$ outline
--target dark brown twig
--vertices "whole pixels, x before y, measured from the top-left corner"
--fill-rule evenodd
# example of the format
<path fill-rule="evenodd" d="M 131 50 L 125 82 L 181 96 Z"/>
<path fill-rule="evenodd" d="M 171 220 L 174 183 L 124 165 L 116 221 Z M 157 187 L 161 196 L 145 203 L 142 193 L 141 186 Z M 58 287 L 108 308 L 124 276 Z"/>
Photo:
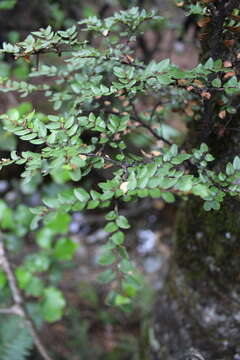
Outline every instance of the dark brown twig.
<path fill-rule="evenodd" d="M 141 126 L 145 128 L 157 139 L 162 141 L 170 146 L 172 145 L 172 143 L 164 138 L 160 135 L 154 131 L 152 127 L 143 121 L 142 120 L 139 116 L 137 112 L 136 108 L 133 102 L 132 101 L 130 102 L 134 113 L 133 118 L 136 122 L 138 122 Z"/>

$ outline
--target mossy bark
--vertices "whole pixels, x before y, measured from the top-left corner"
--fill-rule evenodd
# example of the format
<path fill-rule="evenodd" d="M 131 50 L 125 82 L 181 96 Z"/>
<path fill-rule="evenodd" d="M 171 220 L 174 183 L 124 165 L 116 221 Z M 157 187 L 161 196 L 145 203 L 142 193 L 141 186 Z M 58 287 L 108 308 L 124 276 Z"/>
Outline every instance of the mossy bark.
<path fill-rule="evenodd" d="M 193 196 L 182 203 L 179 209 L 175 227 L 173 255 L 165 287 L 156 306 L 156 311 L 152 343 L 152 360 L 176 360 L 180 359 L 189 360 L 240 360 L 240 227 L 239 223 L 240 213 L 240 200 L 226 196 L 220 210 L 207 212 L 203 210 L 203 201 Z M 240 132 L 226 131 L 223 138 L 219 138 L 218 134 L 213 132 L 208 137 L 209 151 L 217 157 L 214 166 L 215 171 L 224 169 L 227 163 L 240 153 Z M 203 356 L 195 354 L 185 355 L 192 348 L 198 349 Z M 237 127 L 240 123 L 240 112 L 232 119 Z M 193 130 L 194 126 L 190 129 L 190 139 Z"/>
<path fill-rule="evenodd" d="M 152 360 L 240 360 L 240 227 L 239 223 L 240 213 L 240 200 L 226 197 L 219 211 L 204 212 L 202 201 L 194 197 L 190 197 L 187 201 L 182 203 L 178 213 L 175 230 L 173 255 L 165 287 L 160 295 L 156 307 L 154 325 L 151 334 L 151 340 Z M 202 112 L 197 113 L 189 125 L 189 136 L 186 142 L 186 148 L 196 147 L 202 142 L 207 142 L 211 153 L 217 158 L 213 166 L 216 171 L 220 171 L 224 169 L 228 161 L 232 161 L 234 157 L 240 153 L 240 132 L 227 129 L 229 123 L 234 124 L 235 130 L 239 128 L 240 122 L 240 111 L 233 116 L 229 114 L 226 119 L 221 119 L 218 114 L 221 110 L 221 95 L 214 92 L 210 101 L 204 100 L 202 106 Z M 225 34 L 223 30 L 226 18 L 232 9 L 239 7 L 239 3 L 234 0 L 223 2 L 214 2 L 216 18 L 210 23 L 209 40 L 204 42 L 202 58 L 209 53 L 215 59 L 220 58 L 234 61 L 236 55 L 230 47 L 223 47 Z M 231 99 L 232 106 L 239 104 L 239 97 Z M 240 69 L 238 64 L 235 69 L 236 73 L 240 75 Z"/>
<path fill-rule="evenodd" d="M 219 212 L 206 213 L 202 208 L 202 203 L 194 198 L 183 204 L 179 211 L 176 229 L 174 254 L 164 293 L 160 297 L 158 302 L 154 328 L 153 359 L 166 360 L 175 359 L 198 359 L 196 356 L 183 357 L 192 347 L 198 350 L 208 360 L 227 360 L 240 359 L 240 242 L 240 228 L 239 224 L 240 204 L 237 200 L 227 199 Z"/>

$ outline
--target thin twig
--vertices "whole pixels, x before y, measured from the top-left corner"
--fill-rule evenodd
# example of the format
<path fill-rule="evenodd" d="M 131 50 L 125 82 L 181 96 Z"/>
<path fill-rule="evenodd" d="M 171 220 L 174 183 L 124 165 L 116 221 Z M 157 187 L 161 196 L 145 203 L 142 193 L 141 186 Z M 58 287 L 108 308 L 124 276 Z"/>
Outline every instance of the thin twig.
<path fill-rule="evenodd" d="M 9 314 L 23 316 L 21 308 L 17 305 L 16 304 L 8 308 L 4 308 L 0 309 L 0 314 Z"/>
<path fill-rule="evenodd" d="M 158 106 L 162 105 L 162 101 L 161 100 L 157 102 L 152 109 L 150 116 L 150 122 L 152 122 L 154 116 L 158 107 Z"/>
<path fill-rule="evenodd" d="M 130 217 L 138 217 L 140 214 L 149 210 L 152 209 L 152 201 L 150 201 L 146 200 L 148 201 L 139 202 L 138 206 L 137 207 L 135 206 L 124 210 L 120 210 L 119 213 L 119 214 L 129 218 Z M 105 215 L 95 214 L 97 215 L 86 215 L 86 223 L 89 224 L 101 224 L 105 222 L 106 220 Z"/>
<path fill-rule="evenodd" d="M 33 321 L 29 315 L 27 310 L 25 304 L 23 297 L 18 287 L 16 278 L 7 255 L 7 253 L 4 247 L 3 241 L 1 236 L 0 241 L 0 265 L 6 274 L 8 281 L 11 294 L 14 304 L 11 308 L 7 309 L 2 309 L 1 312 L 6 314 L 9 313 L 16 314 L 22 316 L 28 328 L 33 339 L 35 345 L 44 360 L 53 360 L 48 354 L 46 349 L 41 340 Z"/>
<path fill-rule="evenodd" d="M 134 113 L 133 119 L 137 122 L 143 127 L 147 129 L 155 138 L 162 141 L 170 146 L 172 145 L 172 143 L 164 138 L 160 135 L 154 131 L 152 127 L 143 121 L 142 120 L 138 114 L 135 105 L 132 103 L 134 102 L 130 102 Z"/>

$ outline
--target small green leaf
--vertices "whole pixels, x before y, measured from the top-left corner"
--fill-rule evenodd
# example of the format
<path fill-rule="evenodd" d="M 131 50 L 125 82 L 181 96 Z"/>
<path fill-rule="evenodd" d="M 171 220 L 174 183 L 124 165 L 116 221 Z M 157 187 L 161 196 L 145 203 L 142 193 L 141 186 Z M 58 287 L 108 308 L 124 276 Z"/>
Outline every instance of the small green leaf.
<path fill-rule="evenodd" d="M 120 294 L 117 294 L 114 301 L 114 305 L 119 306 L 126 305 L 130 303 L 131 303 L 131 302 L 130 298 L 127 297 Z"/>
<path fill-rule="evenodd" d="M 130 227 L 130 226 L 126 217 L 124 216 L 118 216 L 116 220 L 116 225 L 117 223 L 118 227 L 125 229 L 131 228 Z"/>
<path fill-rule="evenodd" d="M 206 161 L 210 162 L 214 160 L 215 159 L 211 154 L 207 154 L 205 158 Z"/>
<path fill-rule="evenodd" d="M 205 64 L 204 63 L 204 68 L 207 69 L 213 69 L 214 65 L 214 62 L 212 58 L 209 58 Z M 198 4 L 200 8 L 202 7 Z"/>
<path fill-rule="evenodd" d="M 176 144 L 173 144 L 170 149 L 169 151 L 172 156 L 176 156 L 178 152 L 178 148 Z"/>
<path fill-rule="evenodd" d="M 185 175 L 187 176 L 182 176 L 179 180 L 177 184 L 177 188 L 181 191 L 186 192 L 190 191 L 192 187 L 192 176 L 190 175 Z"/>
<path fill-rule="evenodd" d="M 17 268 L 15 273 L 16 275 L 17 280 L 20 288 L 22 289 L 26 288 L 27 284 L 28 284 L 32 277 L 32 275 L 27 268 L 25 268 L 22 266 L 21 266 Z"/>
<path fill-rule="evenodd" d="M 0 10 L 9 10 L 13 8 L 16 4 L 16 1 L 18 0 L 2 0 L 0 4 Z"/>
<path fill-rule="evenodd" d="M 213 80 L 212 83 L 213 87 L 217 87 L 217 88 L 221 87 L 221 80 L 218 78 L 217 78 Z"/>
<path fill-rule="evenodd" d="M 77 244 L 70 239 L 68 238 L 60 238 L 56 243 L 54 253 L 57 258 L 61 260 L 71 260 L 75 253 L 78 246 Z"/>
<path fill-rule="evenodd" d="M 134 269 L 134 268 L 131 262 L 127 259 L 123 258 L 120 263 L 119 266 L 120 271 L 126 274 L 130 273 L 130 272 L 132 273 Z"/>
<path fill-rule="evenodd" d="M 161 195 L 161 191 L 157 188 L 155 189 L 149 189 L 149 195 L 153 198 L 160 198 Z"/>
<path fill-rule="evenodd" d="M 44 290 L 44 298 L 42 303 L 41 310 L 43 314 L 45 320 L 49 322 L 54 322 L 60 320 L 63 314 L 63 311 L 66 303 L 64 298 L 61 292 L 57 289 L 53 287 L 49 287 Z"/>
<path fill-rule="evenodd" d="M 119 253 L 122 258 L 126 260 L 128 260 L 129 257 L 127 251 L 125 247 L 121 245 L 119 245 L 118 248 Z"/>
<path fill-rule="evenodd" d="M 104 230 L 107 232 L 111 233 L 112 232 L 116 232 L 114 231 L 118 230 L 118 226 L 113 222 L 109 222 L 105 227 Z"/>
<path fill-rule="evenodd" d="M 208 151 L 208 147 L 207 144 L 203 143 L 202 143 L 200 147 L 200 151 L 203 152 L 207 152 Z"/>
<path fill-rule="evenodd" d="M 48 256 L 45 253 L 41 252 L 43 253 L 37 252 L 39 253 L 29 255 L 26 257 L 25 268 L 29 271 L 33 273 L 36 272 L 42 272 L 47 271 L 50 265 L 50 260 Z"/>
<path fill-rule="evenodd" d="M 100 257 L 98 262 L 99 262 L 100 265 L 105 266 L 113 264 L 116 259 L 116 257 L 112 251 L 104 251 L 106 252 L 102 253 Z"/>
<path fill-rule="evenodd" d="M 192 189 L 192 193 L 195 195 L 199 196 L 204 199 L 205 198 L 206 198 L 210 195 L 210 191 L 207 185 L 201 184 L 197 184 L 199 185 L 194 185 Z"/>
<path fill-rule="evenodd" d="M 44 284 L 42 280 L 39 278 L 35 276 L 33 276 L 27 284 L 27 286 L 25 288 L 26 293 L 30 295 L 38 297 L 42 295 L 43 293 L 44 288 Z"/>
<path fill-rule="evenodd" d="M 174 195 L 170 192 L 163 192 L 162 195 L 161 195 L 165 202 L 166 201 L 168 203 L 172 203 L 176 200 L 175 199 Z"/>
<path fill-rule="evenodd" d="M 122 282 L 122 288 L 124 292 L 128 297 L 132 297 L 136 296 L 136 295 L 139 290 L 141 286 L 139 284 L 134 278 L 130 276 L 126 276 L 124 280 Z"/>
<path fill-rule="evenodd" d="M 54 233 L 52 230 L 46 227 L 46 228 L 41 229 L 37 234 L 36 239 L 38 245 L 42 248 L 46 249 L 50 249 L 51 248 L 51 244 Z"/>
<path fill-rule="evenodd" d="M 110 238 L 113 242 L 114 243 L 117 245 L 121 245 L 124 241 L 125 236 L 123 232 L 121 231 L 117 231 L 117 232 L 113 234 Z"/>
<path fill-rule="evenodd" d="M 0 227 L 1 225 L 2 229 L 6 229 L 13 230 L 15 226 L 15 223 L 13 219 L 13 210 L 8 207 L 6 207 L 2 213 L 1 215 L 0 213 L 1 222 Z"/>
<path fill-rule="evenodd" d="M 240 157 L 239 156 L 235 156 L 233 163 L 233 166 L 235 170 L 240 170 Z"/>
<path fill-rule="evenodd" d="M 30 133 L 30 134 L 23 136 L 19 137 L 23 140 L 28 141 L 33 139 L 37 137 L 37 134 L 35 133 Z"/>
<path fill-rule="evenodd" d="M 80 200 L 82 202 L 86 202 L 90 199 L 90 195 L 87 192 L 87 191 L 82 188 L 76 188 L 75 190 L 74 188 L 74 193 L 78 200 Z"/>
<path fill-rule="evenodd" d="M 157 71 L 159 72 L 163 72 L 168 70 L 170 66 L 170 59 L 166 58 L 168 59 L 165 59 L 161 61 L 157 64 Z"/>
<path fill-rule="evenodd" d="M 71 220 L 71 216 L 67 213 L 61 212 L 63 211 L 58 211 L 52 219 L 47 223 L 47 227 L 51 229 L 53 232 L 58 233 L 66 233 L 68 229 Z"/>
<path fill-rule="evenodd" d="M 176 165 L 180 164 L 191 157 L 191 155 L 189 154 L 178 154 L 177 156 L 171 159 L 171 163 Z"/>
<path fill-rule="evenodd" d="M 229 162 L 226 167 L 226 171 L 227 175 L 228 175 L 230 176 L 234 174 L 235 170 L 233 165 Z"/>
<path fill-rule="evenodd" d="M 97 208 L 100 203 L 99 200 L 91 200 L 88 202 L 87 209 L 93 209 Z"/>
<path fill-rule="evenodd" d="M 107 269 L 107 270 L 102 272 L 97 278 L 98 281 L 104 284 L 106 284 L 114 280 L 116 276 L 116 273 L 111 270 L 112 269 Z"/>
<path fill-rule="evenodd" d="M 117 216 L 116 212 L 114 211 L 110 211 L 105 217 L 105 219 L 109 221 L 114 220 Z"/>
<path fill-rule="evenodd" d="M 18 110 L 16 109 L 10 109 L 7 114 L 8 116 L 11 120 L 11 121 L 15 121 L 19 120 L 20 115 Z"/>

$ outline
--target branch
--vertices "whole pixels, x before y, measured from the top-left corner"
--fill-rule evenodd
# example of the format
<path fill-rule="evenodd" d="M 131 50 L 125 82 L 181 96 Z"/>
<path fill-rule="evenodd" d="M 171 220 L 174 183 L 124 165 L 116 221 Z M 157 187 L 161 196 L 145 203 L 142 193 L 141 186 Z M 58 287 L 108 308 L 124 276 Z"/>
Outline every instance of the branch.
<path fill-rule="evenodd" d="M 164 138 L 153 130 L 152 127 L 143 121 L 142 120 L 139 116 L 137 112 L 136 108 L 132 101 L 130 101 L 130 103 L 133 109 L 134 115 L 134 120 L 139 123 L 142 127 L 146 128 L 155 138 L 162 141 L 170 146 L 172 145 L 172 143 Z"/>
<path fill-rule="evenodd" d="M 23 297 L 18 287 L 16 278 L 13 270 L 11 266 L 9 261 L 8 256 L 4 247 L 3 240 L 0 233 L 0 265 L 6 274 L 8 281 L 11 294 L 14 304 L 11 308 L 5 309 L 0 309 L 0 313 L 9 314 L 16 314 L 22 316 L 28 328 L 33 339 L 35 345 L 44 360 L 53 360 L 48 354 L 46 349 L 41 340 L 33 321 L 29 315 L 25 306 Z"/>
<path fill-rule="evenodd" d="M 0 309 L 0 314 L 9 314 L 23 316 L 22 310 L 19 306 L 15 304 L 16 305 L 11 306 L 13 307 L 8 308 L 4 308 Z"/>
<path fill-rule="evenodd" d="M 103 159 L 104 161 L 109 162 L 116 166 L 125 170 L 126 170 L 127 167 L 132 167 L 135 165 L 126 162 L 122 163 L 119 161 L 115 160 L 111 158 L 107 155 L 101 154 L 88 153 L 84 154 L 80 154 L 87 157 L 95 158 L 94 157 Z"/>
<path fill-rule="evenodd" d="M 152 209 L 152 201 L 140 201 L 137 207 L 133 207 L 120 211 L 119 214 L 124 216 L 127 217 L 133 217 L 135 218 L 144 212 L 149 211 Z M 97 215 L 88 215 L 87 213 L 86 218 L 86 223 L 89 224 L 96 224 L 100 223 L 101 225 L 105 220 L 106 222 L 105 215 L 95 214 Z"/>
<path fill-rule="evenodd" d="M 150 123 L 152 121 L 158 107 L 158 106 L 162 105 L 162 101 L 158 101 L 154 106 L 152 109 L 150 116 Z"/>

